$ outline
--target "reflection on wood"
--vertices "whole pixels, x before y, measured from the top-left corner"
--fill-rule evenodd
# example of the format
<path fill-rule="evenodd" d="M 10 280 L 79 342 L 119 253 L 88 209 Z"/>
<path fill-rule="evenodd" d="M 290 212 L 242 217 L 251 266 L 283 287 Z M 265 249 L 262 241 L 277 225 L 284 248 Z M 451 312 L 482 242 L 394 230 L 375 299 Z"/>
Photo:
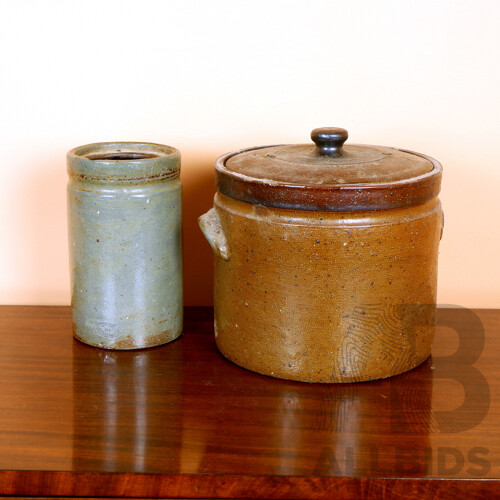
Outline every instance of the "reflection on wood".
<path fill-rule="evenodd" d="M 500 445 L 500 410 L 489 401 L 484 379 L 492 395 L 497 394 L 500 384 L 497 359 L 500 352 L 500 312 L 481 311 L 479 317 L 486 332 L 486 347 L 472 364 L 465 352 L 451 359 L 435 356 L 410 372 L 386 380 L 353 384 L 309 384 L 274 379 L 249 372 L 225 360 L 215 349 L 211 309 L 188 309 L 184 336 L 173 343 L 148 350 L 116 352 L 96 349 L 72 340 L 69 308 L 1 307 L 0 312 L 0 494 L 8 495 L 270 498 L 331 498 L 333 494 L 348 498 L 372 497 L 453 498 L 467 494 L 472 498 L 500 495 L 499 467 Z M 453 324 L 466 346 L 480 341 L 477 316 L 451 309 L 439 312 L 438 324 Z M 457 423 L 445 401 L 458 401 L 475 388 L 471 402 L 458 409 L 460 433 L 446 427 L 446 422 Z M 481 376 L 470 378 L 459 396 L 441 389 L 449 376 L 462 384 L 462 373 L 473 374 L 471 367 Z M 435 344 L 438 353 L 442 343 L 438 328 Z M 460 324 L 450 321 L 459 314 Z"/>

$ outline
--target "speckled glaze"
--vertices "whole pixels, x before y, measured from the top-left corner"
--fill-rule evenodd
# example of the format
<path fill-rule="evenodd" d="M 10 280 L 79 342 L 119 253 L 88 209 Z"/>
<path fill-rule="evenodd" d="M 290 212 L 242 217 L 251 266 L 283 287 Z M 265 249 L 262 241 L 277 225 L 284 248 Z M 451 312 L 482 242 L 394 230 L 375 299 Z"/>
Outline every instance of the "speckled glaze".
<path fill-rule="evenodd" d="M 78 340 L 94 346 L 112 349 L 133 349 L 156 346 L 172 341 L 182 333 L 182 271 L 180 154 L 175 148 L 151 143 L 98 143 L 79 147 L 69 152 L 67 158 L 69 179 L 68 188 L 68 215 L 73 327 L 74 335 Z"/>
<path fill-rule="evenodd" d="M 259 373 L 285 379 L 310 382 L 355 382 L 384 378 L 410 370 L 423 362 L 430 354 L 433 337 L 437 284 L 438 249 L 443 225 L 443 214 L 438 197 L 442 167 L 432 158 L 402 150 L 366 146 L 366 154 L 383 153 L 372 165 L 364 161 L 344 167 L 353 151 L 365 154 L 365 146 L 354 146 L 331 159 L 319 156 L 314 147 L 293 145 L 246 149 L 227 154 L 217 160 L 218 189 L 213 208 L 199 219 L 200 226 L 215 253 L 215 331 L 217 346 L 223 355 L 238 365 Z M 351 180 L 336 183 L 337 171 Z M 376 179 L 379 167 L 387 176 Z M 373 174 L 373 182 L 367 182 L 366 177 Z M 275 159 L 281 151 L 285 159 Z M 290 162 L 301 155 L 295 166 Z"/>
<path fill-rule="evenodd" d="M 259 373 L 285 379 L 312 382 L 350 382 L 378 379 L 404 372 L 420 364 L 429 356 L 434 333 L 434 318 L 437 282 L 437 259 L 442 217 L 441 206 L 437 198 L 414 207 L 389 211 L 354 213 L 290 210 L 251 204 L 217 193 L 213 209 L 200 222 L 205 234 L 216 245 L 215 279 L 215 331 L 217 346 L 224 356 L 241 366 Z"/>

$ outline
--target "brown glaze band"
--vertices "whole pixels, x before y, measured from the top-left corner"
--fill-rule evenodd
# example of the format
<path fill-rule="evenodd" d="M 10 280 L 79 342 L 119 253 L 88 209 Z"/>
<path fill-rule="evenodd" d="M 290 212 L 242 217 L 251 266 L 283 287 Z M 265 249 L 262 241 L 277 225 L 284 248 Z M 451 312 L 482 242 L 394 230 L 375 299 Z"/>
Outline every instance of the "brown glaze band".
<path fill-rule="evenodd" d="M 252 178 L 229 171 L 225 165 L 228 159 L 240 153 L 252 150 L 272 147 L 274 146 L 263 146 L 242 149 L 225 154 L 216 160 L 216 187 L 222 193 L 233 198 L 251 203 L 280 208 L 334 211 L 357 211 L 384 210 L 419 205 L 439 195 L 442 173 L 442 166 L 437 160 L 425 155 L 404 149 L 400 151 L 421 157 L 432 163 L 433 169 L 428 173 L 412 178 L 390 183 L 376 184 L 314 185 L 307 186 L 283 184 L 270 180 Z"/>
<path fill-rule="evenodd" d="M 149 182 L 161 181 L 178 178 L 180 177 L 180 170 L 174 170 L 152 175 L 133 177 L 110 177 L 69 173 L 68 175 L 72 178 L 83 181 L 92 182 L 108 183 L 111 182 L 126 183 Z"/>

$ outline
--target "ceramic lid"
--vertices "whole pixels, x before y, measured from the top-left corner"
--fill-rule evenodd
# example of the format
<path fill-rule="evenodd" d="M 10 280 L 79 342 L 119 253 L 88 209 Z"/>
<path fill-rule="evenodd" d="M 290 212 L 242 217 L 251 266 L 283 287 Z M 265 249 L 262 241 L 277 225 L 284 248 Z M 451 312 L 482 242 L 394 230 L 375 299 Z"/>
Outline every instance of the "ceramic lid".
<path fill-rule="evenodd" d="M 276 207 L 334 211 L 377 210 L 402 207 L 422 203 L 439 194 L 442 167 L 436 160 L 424 155 L 405 150 L 387 147 L 362 145 L 343 145 L 348 137 L 347 131 L 340 128 L 321 128 L 312 130 L 311 137 L 315 144 L 280 145 L 249 148 L 229 153 L 219 158 L 216 163 L 218 190 L 224 194 L 247 202 Z"/>

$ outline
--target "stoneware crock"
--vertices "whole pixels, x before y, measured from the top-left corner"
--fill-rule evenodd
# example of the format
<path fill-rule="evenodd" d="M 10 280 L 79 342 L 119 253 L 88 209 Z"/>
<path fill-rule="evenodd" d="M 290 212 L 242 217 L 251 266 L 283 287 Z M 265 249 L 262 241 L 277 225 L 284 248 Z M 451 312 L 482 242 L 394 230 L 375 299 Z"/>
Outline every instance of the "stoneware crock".
<path fill-rule="evenodd" d="M 154 346 L 175 340 L 182 332 L 182 271 L 180 153 L 174 148 L 158 144 L 117 142 L 92 144 L 75 148 L 68 153 L 67 160 L 69 178 L 68 189 L 68 211 L 73 329 L 76 338 L 90 345 L 112 349 L 134 349 Z"/>
<path fill-rule="evenodd" d="M 347 138 L 347 130 L 334 128 L 314 129 L 311 136 L 315 144 L 267 146 L 240 150 L 222 156 L 216 161 L 217 191 L 212 209 L 198 221 L 215 254 L 215 332 L 217 345 L 222 354 L 236 364 L 259 373 L 285 379 L 313 382 L 344 382 L 372 380 L 392 376 L 414 368 L 429 356 L 434 333 L 438 249 L 443 219 L 439 196 L 442 167 L 436 160 L 418 153 L 387 147 L 359 145 L 343 145 Z"/>

